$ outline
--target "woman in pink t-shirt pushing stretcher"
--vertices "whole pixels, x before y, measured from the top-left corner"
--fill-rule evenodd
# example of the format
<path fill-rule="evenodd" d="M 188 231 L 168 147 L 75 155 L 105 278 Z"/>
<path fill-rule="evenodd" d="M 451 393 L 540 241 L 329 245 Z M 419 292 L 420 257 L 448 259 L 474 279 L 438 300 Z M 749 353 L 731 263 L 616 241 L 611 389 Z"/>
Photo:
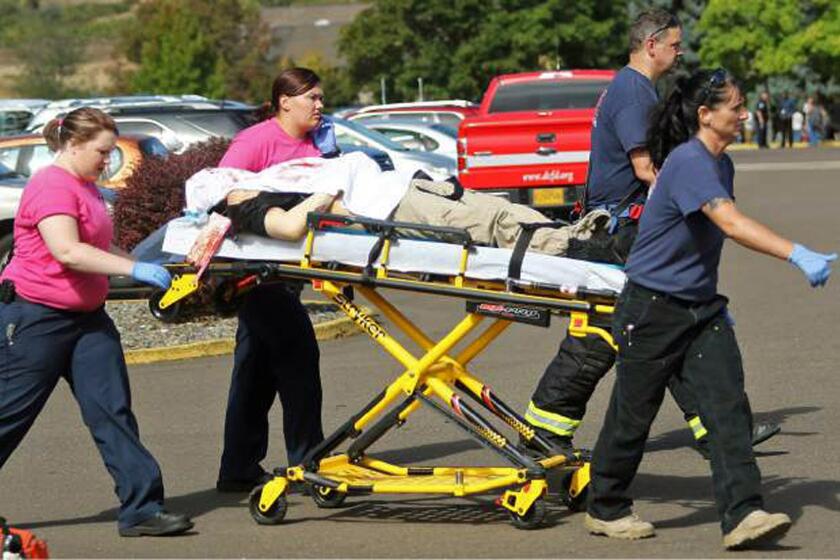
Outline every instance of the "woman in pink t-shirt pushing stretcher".
<path fill-rule="evenodd" d="M 113 225 L 94 182 L 106 167 L 118 135 L 114 119 L 97 109 L 81 108 L 49 123 L 43 132 L 51 148 L 59 153 L 54 163 L 35 174 L 26 185 L 14 224 L 14 255 L 3 272 L 0 302 L 0 468 L 4 465 L 31 427 L 61 377 L 67 380 L 114 482 L 120 505 L 118 524 L 120 536 L 165 535 L 183 533 L 194 526 L 188 517 L 163 510 L 163 485 L 158 463 L 140 441 L 136 418 L 132 412 L 127 370 L 118 332 L 104 309 L 108 288 L 108 275 L 130 275 L 139 281 L 165 289 L 171 281 L 168 271 L 157 265 L 135 261 L 112 243 Z"/>

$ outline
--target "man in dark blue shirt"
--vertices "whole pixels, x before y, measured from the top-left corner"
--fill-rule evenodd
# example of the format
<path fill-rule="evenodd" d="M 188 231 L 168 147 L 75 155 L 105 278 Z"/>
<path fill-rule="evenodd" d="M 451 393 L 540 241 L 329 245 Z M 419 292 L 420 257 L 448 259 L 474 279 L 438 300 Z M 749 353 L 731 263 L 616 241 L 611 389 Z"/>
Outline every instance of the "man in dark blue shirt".
<path fill-rule="evenodd" d="M 790 96 L 789 92 L 785 92 L 780 107 L 779 114 L 782 136 L 780 148 L 784 148 L 787 144 L 788 147 L 793 147 L 793 129 L 792 122 L 793 116 L 797 109 L 796 99 Z"/>
<path fill-rule="evenodd" d="M 659 100 L 653 84 L 676 64 L 681 54 L 682 28 L 676 17 L 661 9 L 641 13 L 630 27 L 630 62 L 619 71 L 597 103 L 591 134 L 590 170 L 585 205 L 587 211 L 602 208 L 614 211 L 615 227 L 610 242 L 613 254 L 621 261 L 627 258 L 637 230 L 637 216 L 630 217 L 631 202 L 643 202 L 656 173 L 645 145 L 649 113 Z M 615 353 L 612 347 L 598 335 L 579 337 L 567 335 L 561 343 L 557 355 L 547 367 L 529 403 L 525 418 L 541 438 L 550 442 L 554 448 L 567 449 L 572 447 L 571 440 L 586 411 L 586 405 L 598 383 L 615 362 Z M 707 433 L 698 415 L 695 400 L 676 380 L 670 388 L 694 435 L 699 451 L 707 457 L 708 443 Z M 763 441 L 780 431 L 777 425 L 755 424 L 754 444 Z M 540 451 L 539 442 L 522 442 L 530 449 Z M 592 325 L 610 330 L 609 321 Z M 569 254 L 585 259 L 593 256 Z"/>

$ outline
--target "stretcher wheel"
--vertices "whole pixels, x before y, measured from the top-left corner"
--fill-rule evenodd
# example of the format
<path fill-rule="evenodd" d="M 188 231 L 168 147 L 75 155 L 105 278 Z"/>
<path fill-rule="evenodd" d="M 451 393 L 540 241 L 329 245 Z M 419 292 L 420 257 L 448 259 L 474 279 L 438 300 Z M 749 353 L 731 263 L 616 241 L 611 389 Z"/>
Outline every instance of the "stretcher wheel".
<path fill-rule="evenodd" d="M 578 495 L 572 496 L 569 491 L 571 484 L 573 473 L 569 472 L 563 477 L 563 490 L 561 499 L 565 506 L 572 512 L 582 512 L 587 510 L 587 498 L 589 491 L 589 484 L 586 485 Z"/>
<path fill-rule="evenodd" d="M 152 315 L 157 319 L 165 323 L 174 322 L 180 316 L 181 308 L 181 302 L 177 302 L 165 308 L 160 308 L 159 304 L 166 292 L 158 290 L 153 292 L 149 298 L 149 308 Z"/>
<path fill-rule="evenodd" d="M 276 501 L 272 504 L 268 510 L 264 512 L 260 510 L 259 505 L 263 487 L 264 486 L 260 485 L 253 489 L 249 497 L 249 510 L 252 517 L 257 524 L 264 525 L 276 525 L 282 522 L 286 514 L 288 507 L 286 496 L 284 495 L 279 496 Z"/>
<path fill-rule="evenodd" d="M 542 497 L 537 499 L 522 516 L 512 511 L 508 511 L 511 522 L 516 528 L 524 530 L 531 530 L 539 527 L 543 524 L 547 511 L 546 501 Z"/>
<path fill-rule="evenodd" d="M 314 501 L 319 508 L 330 509 L 341 507 L 347 497 L 346 493 L 338 491 L 332 488 L 315 484 L 311 485 L 311 495 Z"/>

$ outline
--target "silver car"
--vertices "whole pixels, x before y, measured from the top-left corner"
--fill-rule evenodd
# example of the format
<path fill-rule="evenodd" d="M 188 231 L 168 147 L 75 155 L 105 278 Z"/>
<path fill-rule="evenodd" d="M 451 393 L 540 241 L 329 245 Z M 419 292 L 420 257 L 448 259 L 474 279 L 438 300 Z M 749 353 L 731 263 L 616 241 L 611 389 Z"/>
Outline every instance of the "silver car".
<path fill-rule="evenodd" d="M 447 125 L 435 123 L 417 123 L 393 121 L 388 120 L 384 121 L 364 121 L 364 125 L 383 134 L 392 140 L 412 150 L 429 152 L 457 159 L 457 129 Z"/>
<path fill-rule="evenodd" d="M 390 157 L 396 170 L 409 175 L 420 168 L 434 178 L 442 180 L 450 176 L 457 175 L 457 164 L 455 158 L 433 153 L 410 150 L 390 139 L 386 136 L 361 124 L 339 118 L 334 118 L 336 138 L 339 145 L 349 145 L 364 146 L 378 149 L 387 153 Z"/>

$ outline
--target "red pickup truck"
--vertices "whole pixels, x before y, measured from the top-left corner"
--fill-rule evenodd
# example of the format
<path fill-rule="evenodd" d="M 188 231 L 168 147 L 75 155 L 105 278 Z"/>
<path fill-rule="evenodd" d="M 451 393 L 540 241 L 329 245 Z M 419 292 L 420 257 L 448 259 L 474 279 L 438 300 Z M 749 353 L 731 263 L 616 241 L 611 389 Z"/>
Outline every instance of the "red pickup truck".
<path fill-rule="evenodd" d="M 590 145 L 590 129 L 597 101 L 615 74 L 612 70 L 565 70 L 501 75 L 494 78 L 485 93 L 477 114 L 462 121 L 458 134 L 458 157 L 459 179 L 465 188 L 505 193 L 512 201 L 531 205 L 554 216 L 563 216 L 581 196 L 586 179 Z"/>

